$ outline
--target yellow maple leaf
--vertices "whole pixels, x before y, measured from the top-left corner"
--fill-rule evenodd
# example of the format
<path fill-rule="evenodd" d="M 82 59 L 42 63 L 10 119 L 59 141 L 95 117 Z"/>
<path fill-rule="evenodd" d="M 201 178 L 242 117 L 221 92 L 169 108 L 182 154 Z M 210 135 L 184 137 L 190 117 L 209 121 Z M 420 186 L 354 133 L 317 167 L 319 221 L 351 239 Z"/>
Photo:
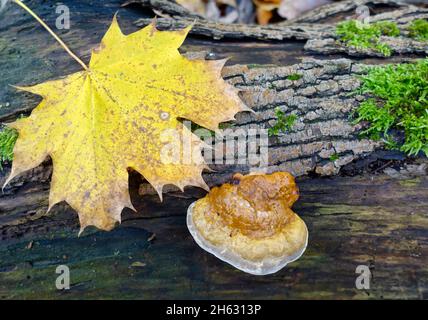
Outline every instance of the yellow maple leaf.
<path fill-rule="evenodd" d="M 72 74 L 62 79 L 20 89 L 42 96 L 43 100 L 33 111 L 28 118 L 20 119 L 9 126 L 18 130 L 19 136 L 14 149 L 14 159 L 10 175 L 6 183 L 22 172 L 37 166 L 49 155 L 52 159 L 54 167 L 49 198 L 49 209 L 58 202 L 65 201 L 78 212 L 82 232 L 87 225 L 93 225 L 101 229 L 110 230 L 119 221 L 123 207 L 133 208 L 128 191 L 128 167 L 138 171 L 161 194 L 163 185 L 173 184 L 182 189 L 186 184 L 208 188 L 200 175 L 206 166 L 201 155 L 201 140 L 190 132 L 179 119 L 188 119 L 208 129 L 216 130 L 219 123 L 233 119 L 237 112 L 249 110 L 239 98 L 234 88 L 222 79 L 221 70 L 225 61 L 190 60 L 180 55 L 179 49 L 191 27 L 178 31 L 158 31 L 154 23 L 130 35 L 123 35 L 115 17 L 98 49 L 93 50 L 89 66 L 86 70 Z M 190 161 L 168 162 L 163 159 L 162 149 L 167 145 L 175 146 L 178 151 L 183 149 L 183 140 L 164 132 L 171 129 L 178 133 L 180 138 L 190 137 L 191 145 L 199 151 Z M 175 157 L 167 152 L 166 156 Z"/>

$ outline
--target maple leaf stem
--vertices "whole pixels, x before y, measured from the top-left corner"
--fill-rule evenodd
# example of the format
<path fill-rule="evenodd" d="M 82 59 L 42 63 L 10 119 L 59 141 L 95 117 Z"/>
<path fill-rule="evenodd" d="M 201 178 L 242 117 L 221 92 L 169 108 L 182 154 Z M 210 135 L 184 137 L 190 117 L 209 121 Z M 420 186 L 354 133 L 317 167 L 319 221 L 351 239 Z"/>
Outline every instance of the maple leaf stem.
<path fill-rule="evenodd" d="M 87 65 L 78 57 L 72 52 L 69 48 L 55 33 L 43 20 L 39 17 L 27 6 L 22 2 L 19 0 L 11 0 L 15 3 L 21 7 L 25 10 L 32 16 L 50 33 L 60 44 L 73 59 L 75 59 L 87 72 L 89 69 Z"/>

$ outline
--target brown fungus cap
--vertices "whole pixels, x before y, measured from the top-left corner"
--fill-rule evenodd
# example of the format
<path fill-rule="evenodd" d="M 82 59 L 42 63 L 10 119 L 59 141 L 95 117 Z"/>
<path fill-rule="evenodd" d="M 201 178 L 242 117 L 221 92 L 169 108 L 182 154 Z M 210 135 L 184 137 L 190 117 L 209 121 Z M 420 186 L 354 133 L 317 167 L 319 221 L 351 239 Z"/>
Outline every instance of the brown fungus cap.
<path fill-rule="evenodd" d="M 294 213 L 289 209 L 298 198 L 299 195 L 297 186 L 292 175 L 286 172 L 277 172 L 270 175 L 258 174 L 249 175 L 235 174 L 234 178 L 237 184 L 225 184 L 220 187 L 213 188 L 207 197 L 214 213 L 219 214 L 227 225 L 247 236 L 254 238 L 259 238 L 273 235 L 277 231 L 285 226 Z"/>
<path fill-rule="evenodd" d="M 286 172 L 279 172 L 271 174 L 252 174 L 244 176 L 240 174 L 234 175 L 234 183 L 227 183 L 219 187 L 213 188 L 207 196 L 193 203 L 188 209 L 187 224 L 190 232 L 198 245 L 215 256 L 243 271 L 257 275 L 262 275 L 276 272 L 292 261 L 297 259 L 304 253 L 308 239 L 308 232 L 304 221 L 296 214 L 290 208 L 298 198 L 298 189 L 292 175 Z"/>

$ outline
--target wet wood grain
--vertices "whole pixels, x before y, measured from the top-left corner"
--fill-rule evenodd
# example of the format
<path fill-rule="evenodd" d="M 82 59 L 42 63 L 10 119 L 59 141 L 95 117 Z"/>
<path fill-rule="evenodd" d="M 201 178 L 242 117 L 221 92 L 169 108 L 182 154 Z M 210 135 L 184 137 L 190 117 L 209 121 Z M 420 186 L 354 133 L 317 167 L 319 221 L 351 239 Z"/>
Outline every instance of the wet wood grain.
<path fill-rule="evenodd" d="M 304 178 L 299 181 L 301 197 L 293 209 L 306 221 L 309 231 L 309 245 L 303 256 L 276 274 L 262 277 L 244 274 L 200 249 L 191 237 L 185 224 L 186 207 L 195 200 L 195 190 L 186 191 L 188 199 L 169 194 L 162 203 L 154 196 L 139 197 L 134 186 L 132 200 L 139 213 L 125 212 L 122 225 L 111 232 L 87 231 L 78 239 L 77 215 L 66 205 L 57 206 L 50 215 L 21 223 L 15 226 L 1 227 L 0 258 L 0 298 L 119 298 L 179 299 L 184 298 L 277 299 L 380 299 L 384 298 L 427 299 L 428 259 L 428 218 L 426 210 L 428 206 L 428 177 L 399 180 L 382 175 L 377 176 L 321 178 L 314 179 Z M 55 289 L 55 267 L 65 263 L 71 270 L 71 290 L 64 292 Z M 370 290 L 359 290 L 355 288 L 356 268 L 360 264 L 369 266 L 373 276 Z M 47 197 L 47 190 L 33 189 L 32 196 Z M 46 204 L 42 201 L 34 210 L 46 209 Z M 130 180 L 138 186 L 138 177 Z M 17 201 L 27 195 L 17 195 Z"/>

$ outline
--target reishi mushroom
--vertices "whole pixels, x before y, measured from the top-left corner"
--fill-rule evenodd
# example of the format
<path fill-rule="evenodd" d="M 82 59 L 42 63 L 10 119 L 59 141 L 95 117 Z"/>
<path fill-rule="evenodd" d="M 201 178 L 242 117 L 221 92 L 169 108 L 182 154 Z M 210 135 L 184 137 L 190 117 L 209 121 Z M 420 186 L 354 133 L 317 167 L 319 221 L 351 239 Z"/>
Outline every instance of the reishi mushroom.
<path fill-rule="evenodd" d="M 222 260 L 245 272 L 257 275 L 263 275 L 277 272 L 289 263 L 299 258 L 306 249 L 308 238 L 308 230 L 303 220 L 291 210 L 291 206 L 297 200 L 299 195 L 297 186 L 292 175 L 286 172 L 277 172 L 272 174 L 251 174 L 247 175 L 235 174 L 233 184 L 226 183 L 219 187 L 215 187 L 203 198 L 191 204 L 188 210 L 187 219 L 187 225 L 191 234 L 199 246 Z"/>

